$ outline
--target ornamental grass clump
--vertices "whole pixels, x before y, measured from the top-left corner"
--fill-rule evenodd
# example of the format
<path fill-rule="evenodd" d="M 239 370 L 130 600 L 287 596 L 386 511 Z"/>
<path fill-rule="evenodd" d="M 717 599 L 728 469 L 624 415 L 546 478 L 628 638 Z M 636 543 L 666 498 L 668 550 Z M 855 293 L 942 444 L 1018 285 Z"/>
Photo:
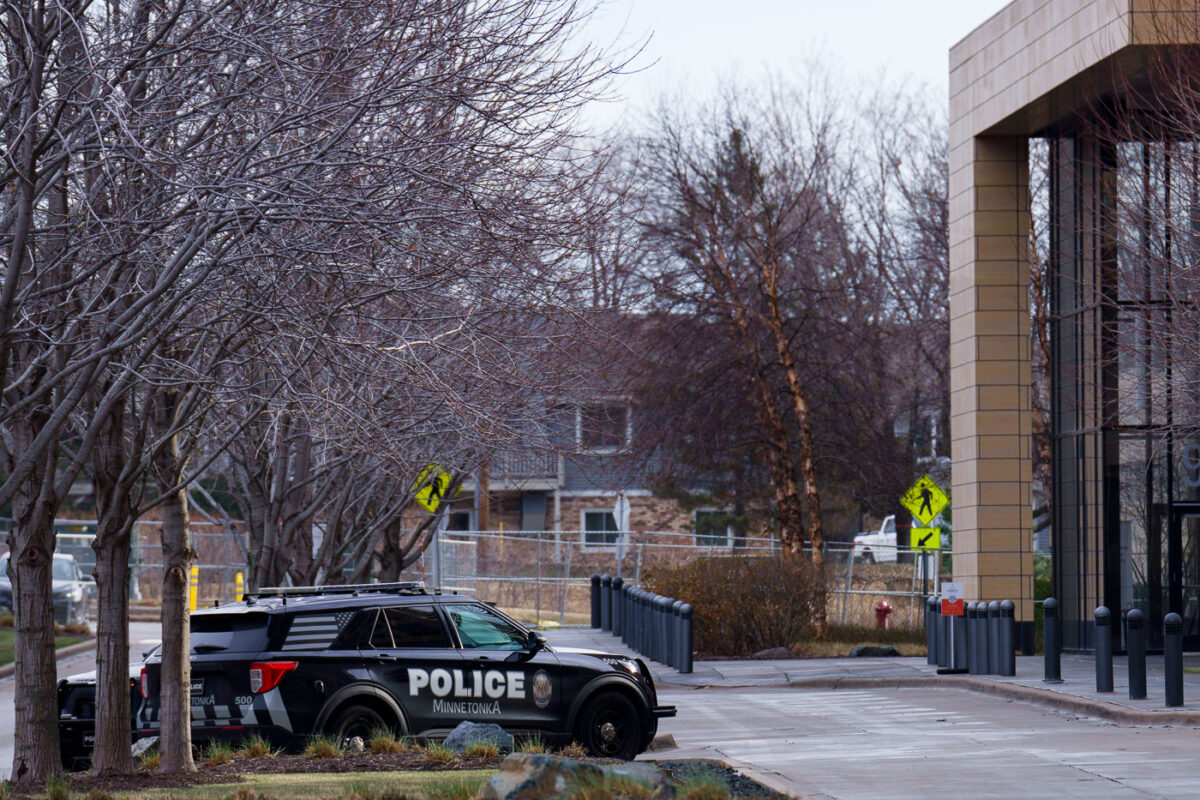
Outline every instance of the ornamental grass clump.
<path fill-rule="evenodd" d="M 468 746 L 462 751 L 462 755 L 466 757 L 491 758 L 499 757 L 500 753 L 499 747 L 495 743 L 489 742 L 475 742 Z"/>
<path fill-rule="evenodd" d="M 431 743 L 424 748 L 424 758 L 426 762 L 435 765 L 445 765 L 451 763 L 455 760 L 456 756 L 455 752 L 449 748 L 439 743 Z"/>
<path fill-rule="evenodd" d="M 339 739 L 330 735 L 317 735 L 311 737 L 303 752 L 306 757 L 313 759 L 331 759 L 341 757 L 343 749 Z"/>
<path fill-rule="evenodd" d="M 271 746 L 271 744 L 261 735 L 256 734 L 243 741 L 236 754 L 243 759 L 272 758 L 277 756 L 279 751 Z"/>

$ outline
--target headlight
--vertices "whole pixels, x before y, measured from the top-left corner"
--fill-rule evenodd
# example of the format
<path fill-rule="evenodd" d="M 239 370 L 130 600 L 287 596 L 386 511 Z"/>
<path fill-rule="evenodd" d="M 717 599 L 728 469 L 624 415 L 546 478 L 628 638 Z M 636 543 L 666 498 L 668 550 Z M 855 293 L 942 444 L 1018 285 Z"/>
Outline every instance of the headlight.
<path fill-rule="evenodd" d="M 617 658 L 608 658 L 602 659 L 607 663 L 615 667 L 626 670 L 631 674 L 636 676 L 640 673 L 640 669 L 636 660 L 623 658 Z"/>
<path fill-rule="evenodd" d="M 69 600 L 73 602 L 79 602 L 82 598 L 82 588 L 77 586 L 55 592 L 56 598 Z"/>

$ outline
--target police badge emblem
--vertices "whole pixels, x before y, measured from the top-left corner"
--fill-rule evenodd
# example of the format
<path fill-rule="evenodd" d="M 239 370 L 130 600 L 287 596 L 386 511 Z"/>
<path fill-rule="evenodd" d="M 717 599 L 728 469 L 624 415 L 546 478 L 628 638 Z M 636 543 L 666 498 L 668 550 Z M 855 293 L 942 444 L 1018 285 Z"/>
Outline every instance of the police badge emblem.
<path fill-rule="evenodd" d="M 534 676 L 532 686 L 533 696 L 535 704 L 538 708 L 546 708 L 550 703 L 552 691 L 552 687 L 550 679 L 545 670 L 538 670 Z"/>

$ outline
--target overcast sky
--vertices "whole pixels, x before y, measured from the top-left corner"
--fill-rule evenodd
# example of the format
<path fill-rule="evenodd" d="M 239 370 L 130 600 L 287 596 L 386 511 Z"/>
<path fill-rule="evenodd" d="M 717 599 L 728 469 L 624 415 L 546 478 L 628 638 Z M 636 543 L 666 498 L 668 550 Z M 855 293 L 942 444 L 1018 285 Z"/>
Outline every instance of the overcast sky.
<path fill-rule="evenodd" d="M 650 36 L 646 50 L 634 64 L 645 70 L 622 78 L 615 87 L 622 99 L 588 114 L 599 125 L 635 120 L 664 92 L 709 91 L 723 75 L 735 73 L 743 80 L 756 80 L 769 70 L 783 74 L 816 53 L 840 65 L 855 80 L 868 79 L 883 69 L 893 78 L 908 76 L 924 82 L 944 98 L 947 90 L 948 48 L 1005 5 L 1009 0 L 736 0 L 608 0 L 590 26 L 597 42 L 633 42 Z"/>

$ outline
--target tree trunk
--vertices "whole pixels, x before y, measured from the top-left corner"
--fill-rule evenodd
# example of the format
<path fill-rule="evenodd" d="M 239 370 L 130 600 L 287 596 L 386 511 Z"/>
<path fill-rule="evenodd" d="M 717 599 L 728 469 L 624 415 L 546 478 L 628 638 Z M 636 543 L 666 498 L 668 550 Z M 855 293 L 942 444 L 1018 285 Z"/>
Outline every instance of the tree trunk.
<path fill-rule="evenodd" d="M 131 546 L 130 535 L 132 521 L 128 516 L 117 518 L 118 511 L 99 522 L 97 537 L 93 544 L 96 555 L 95 575 L 98 593 L 96 712 L 95 743 L 93 769 L 96 775 L 126 775 L 134 773 L 134 765 L 131 753 L 131 715 L 129 681 L 129 610 L 128 603 L 130 574 L 129 563 Z"/>
<path fill-rule="evenodd" d="M 154 465 L 159 491 L 166 496 L 162 503 L 162 546 L 163 570 L 161 622 L 162 626 L 162 656 L 160 686 L 160 771 L 166 773 L 195 771 L 191 748 L 190 669 L 190 630 L 188 595 L 190 570 L 195 556 L 189 541 L 187 493 L 180 485 L 184 469 L 177 433 L 173 433 L 155 456 Z M 160 434 L 170 430 L 174 424 L 176 396 L 166 392 L 160 400 L 157 423 Z"/>
<path fill-rule="evenodd" d="M 55 543 L 53 520 L 56 507 L 52 490 L 57 449 L 52 447 L 47 457 L 24 483 L 13 499 L 13 534 L 10 538 L 10 576 L 13 587 L 15 666 L 15 709 L 14 750 L 11 777 L 15 783 L 38 783 L 62 771 L 58 732 L 57 696 L 52 585 L 52 561 Z"/>
<path fill-rule="evenodd" d="M 128 775 L 135 771 L 131 750 L 131 716 L 129 682 L 129 626 L 128 603 L 130 576 L 131 532 L 136 516 L 130 494 L 133 478 L 127 471 L 129 460 L 125 448 L 125 406 L 117 404 L 99 435 L 93 461 L 93 472 L 98 516 L 97 533 L 92 545 L 96 555 L 95 577 L 98 594 L 96 712 L 93 770 L 96 775 Z"/>

